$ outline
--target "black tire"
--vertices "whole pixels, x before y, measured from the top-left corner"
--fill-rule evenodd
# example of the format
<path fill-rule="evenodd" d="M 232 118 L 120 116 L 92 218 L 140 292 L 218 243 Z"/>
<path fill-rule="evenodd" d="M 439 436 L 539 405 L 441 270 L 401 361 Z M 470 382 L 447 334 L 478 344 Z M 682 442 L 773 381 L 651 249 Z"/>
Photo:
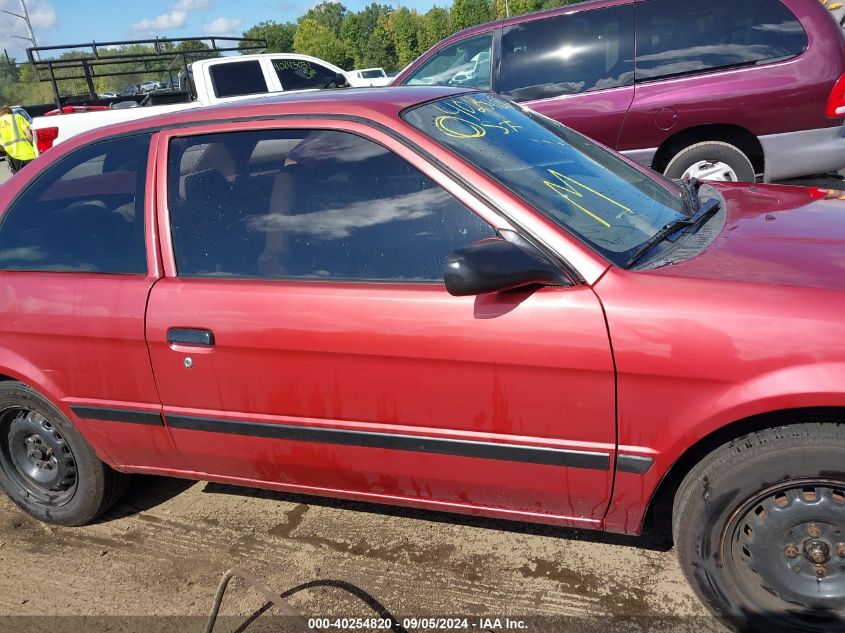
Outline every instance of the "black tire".
<path fill-rule="evenodd" d="M 751 433 L 715 450 L 689 472 L 676 494 L 673 512 L 673 536 L 681 569 L 704 603 L 715 613 L 728 619 L 742 631 L 845 631 L 845 438 L 845 425 L 831 422 L 798 424 Z M 829 558 L 822 565 L 817 564 L 826 550 Z"/>
<path fill-rule="evenodd" d="M 756 178 L 754 168 L 748 156 L 735 146 L 721 141 L 706 141 L 689 146 L 677 153 L 669 162 L 664 171 L 664 175 L 670 178 L 679 179 L 693 166 L 703 161 L 724 163 L 730 167 L 736 175 L 736 182 L 754 182 Z"/>
<path fill-rule="evenodd" d="M 66 417 L 49 401 L 27 385 L 14 381 L 0 382 L 0 485 L 12 501 L 37 519 L 48 523 L 67 526 L 76 526 L 88 523 L 113 506 L 126 490 L 129 476 L 115 471 L 101 461 L 87 442 Z"/>

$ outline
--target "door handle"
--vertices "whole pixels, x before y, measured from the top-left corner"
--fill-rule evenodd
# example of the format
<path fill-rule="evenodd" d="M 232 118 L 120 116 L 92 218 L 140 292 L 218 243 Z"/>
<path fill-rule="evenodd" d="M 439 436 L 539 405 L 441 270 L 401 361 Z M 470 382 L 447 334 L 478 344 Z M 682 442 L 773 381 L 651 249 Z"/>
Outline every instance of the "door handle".
<path fill-rule="evenodd" d="M 202 347 L 207 348 L 214 347 L 214 337 L 213 332 L 207 329 L 174 327 L 168 329 L 167 336 L 167 343 L 195 347 Z"/>

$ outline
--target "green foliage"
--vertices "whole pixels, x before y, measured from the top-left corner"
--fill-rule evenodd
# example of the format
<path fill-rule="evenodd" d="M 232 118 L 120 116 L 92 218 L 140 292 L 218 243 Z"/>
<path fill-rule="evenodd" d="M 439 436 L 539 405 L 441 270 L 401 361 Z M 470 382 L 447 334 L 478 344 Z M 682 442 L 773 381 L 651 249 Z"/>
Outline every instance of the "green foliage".
<path fill-rule="evenodd" d="M 291 22 L 281 23 L 277 23 L 273 21 L 263 21 L 244 32 L 243 37 L 249 38 L 262 39 L 266 40 L 267 44 L 266 52 L 273 53 L 285 53 L 293 51 L 294 37 L 297 29 L 297 25 Z"/>
<path fill-rule="evenodd" d="M 324 1 L 308 10 L 301 18 L 300 24 L 307 20 L 312 20 L 321 25 L 329 29 L 335 36 L 339 38 L 341 33 L 342 24 L 347 13 L 346 7 L 341 2 L 336 2 Z"/>
<path fill-rule="evenodd" d="M 294 50 L 298 53 L 310 55 L 320 58 L 339 66 L 347 66 L 347 56 L 345 43 L 329 27 L 312 18 L 304 18 L 299 23 L 294 40 Z"/>
<path fill-rule="evenodd" d="M 453 31 L 458 31 L 479 24 L 486 23 L 494 18 L 493 8 L 489 0 L 454 0 L 451 10 L 451 25 Z"/>

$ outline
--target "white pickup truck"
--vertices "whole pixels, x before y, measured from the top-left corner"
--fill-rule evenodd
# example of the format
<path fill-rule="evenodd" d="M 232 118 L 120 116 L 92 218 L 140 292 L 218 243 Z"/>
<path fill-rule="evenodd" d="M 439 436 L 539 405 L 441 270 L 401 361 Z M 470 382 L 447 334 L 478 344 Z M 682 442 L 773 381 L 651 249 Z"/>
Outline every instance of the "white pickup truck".
<path fill-rule="evenodd" d="M 194 62 L 190 68 L 190 88 L 184 102 L 155 105 L 156 95 L 151 95 L 150 104 L 134 107 L 114 107 L 108 110 L 38 117 L 34 119 L 32 127 L 35 139 L 36 151 L 41 153 L 62 142 L 81 133 L 108 125 L 174 111 L 212 105 L 225 102 L 274 95 L 284 91 L 318 89 L 351 85 L 369 85 L 350 76 L 341 69 L 326 61 L 306 55 L 279 53 L 221 57 Z M 160 97 L 172 101 L 172 96 L 165 93 Z M 134 102 L 123 103 L 134 106 Z"/>

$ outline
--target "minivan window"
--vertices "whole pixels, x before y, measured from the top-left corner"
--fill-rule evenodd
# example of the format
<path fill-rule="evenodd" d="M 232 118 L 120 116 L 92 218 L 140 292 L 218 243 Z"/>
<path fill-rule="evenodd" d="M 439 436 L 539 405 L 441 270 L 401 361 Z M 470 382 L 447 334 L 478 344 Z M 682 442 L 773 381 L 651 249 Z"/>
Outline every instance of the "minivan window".
<path fill-rule="evenodd" d="M 257 59 L 252 61 L 232 62 L 213 65 L 209 68 L 215 94 L 219 98 L 233 97 L 254 94 L 266 94 L 268 90 L 261 65 Z"/>
<path fill-rule="evenodd" d="M 807 35 L 799 21 L 779 0 L 709 0 L 705 3 L 670 0 L 651 0 L 637 4 L 637 50 L 636 77 L 638 81 L 689 74 L 724 68 L 763 64 L 789 59 L 803 53 L 808 45 Z"/>
<path fill-rule="evenodd" d="M 113 138 L 87 145 L 60 159 L 44 171 L 7 210 L 0 226 L 0 270 L 48 271 L 106 273 L 143 273 L 147 272 L 144 225 L 144 203 L 150 133 Z"/>
<path fill-rule="evenodd" d="M 499 92 L 519 101 L 539 99 L 630 85 L 634 83 L 634 24 L 635 8 L 632 4 L 600 10 L 595 10 L 530 21 L 504 28 L 502 39 L 502 60 Z"/>
<path fill-rule="evenodd" d="M 657 175 L 648 175 L 581 135 L 552 120 L 489 93 L 444 98 L 406 111 L 402 116 L 407 122 L 434 140 L 485 171 L 490 177 L 519 196 L 536 209 L 589 245 L 613 263 L 622 265 L 664 226 L 685 216 L 686 207 L 680 189 L 676 184 Z"/>
<path fill-rule="evenodd" d="M 468 87 L 489 90 L 491 85 L 492 34 L 487 33 L 451 44 L 433 55 L 405 79 L 404 85 L 443 85 Z"/>

